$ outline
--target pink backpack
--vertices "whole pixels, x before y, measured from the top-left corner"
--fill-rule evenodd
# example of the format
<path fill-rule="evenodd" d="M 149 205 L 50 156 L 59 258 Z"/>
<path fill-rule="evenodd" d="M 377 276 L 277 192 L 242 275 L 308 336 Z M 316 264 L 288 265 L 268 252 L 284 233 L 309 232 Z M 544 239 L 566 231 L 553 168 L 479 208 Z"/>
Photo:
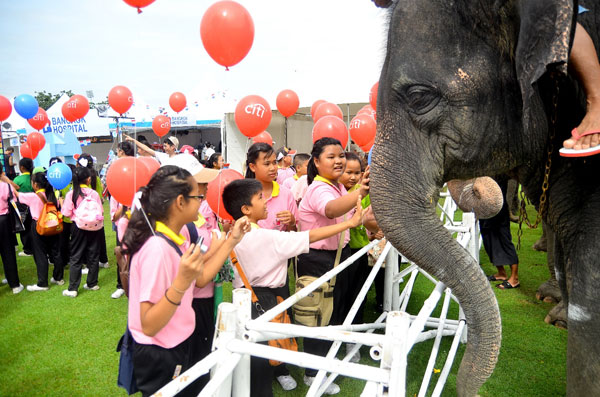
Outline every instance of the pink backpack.
<path fill-rule="evenodd" d="M 103 226 L 104 217 L 103 214 L 103 208 L 96 200 L 92 199 L 90 195 L 86 195 L 74 211 L 73 220 L 79 229 L 83 230 L 94 231 L 100 230 Z"/>

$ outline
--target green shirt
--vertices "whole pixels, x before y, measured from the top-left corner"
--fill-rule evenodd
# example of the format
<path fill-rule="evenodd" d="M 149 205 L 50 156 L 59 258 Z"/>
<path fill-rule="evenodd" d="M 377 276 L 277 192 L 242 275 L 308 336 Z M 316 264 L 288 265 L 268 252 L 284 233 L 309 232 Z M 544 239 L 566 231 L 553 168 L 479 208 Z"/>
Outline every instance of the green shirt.
<path fill-rule="evenodd" d="M 366 229 L 363 225 L 358 226 L 358 227 L 350 229 L 350 239 L 349 244 L 351 249 L 359 249 L 369 244 L 369 240 Z M 367 208 L 370 204 L 370 196 L 369 194 L 361 200 L 361 204 L 363 208 Z M 358 183 L 347 192 L 350 193 L 360 188 Z"/>
<path fill-rule="evenodd" d="M 15 178 L 13 181 L 15 183 L 20 187 L 19 192 L 20 193 L 32 192 L 34 191 L 31 184 L 31 177 L 30 173 L 23 173 Z"/>
<path fill-rule="evenodd" d="M 103 198 L 103 188 L 101 179 L 97 176 L 96 179 L 96 191 L 99 195 L 102 201 L 104 201 Z"/>
<path fill-rule="evenodd" d="M 64 188 L 59 191 L 54 191 L 56 192 L 60 192 L 60 197 L 65 198 L 67 193 L 71 190 L 72 190 L 72 182 Z M 63 216 L 63 222 L 72 223 L 72 220 L 69 218 L 65 216 Z"/>

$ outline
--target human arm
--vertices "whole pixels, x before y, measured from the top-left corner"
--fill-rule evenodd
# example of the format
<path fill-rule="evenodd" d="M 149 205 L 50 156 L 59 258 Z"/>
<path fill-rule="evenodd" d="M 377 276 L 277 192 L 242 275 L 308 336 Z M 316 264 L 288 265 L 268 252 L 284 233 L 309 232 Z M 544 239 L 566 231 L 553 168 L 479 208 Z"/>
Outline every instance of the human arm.
<path fill-rule="evenodd" d="M 243 237 L 250 229 L 250 223 L 247 217 L 244 216 L 236 221 L 226 239 L 223 237 L 215 242 L 214 240 L 211 245 L 211 249 L 207 252 L 206 256 L 207 258 L 204 271 L 196 280 L 196 285 L 198 288 L 202 288 L 212 281 L 221 268 L 235 246 L 240 242 Z M 216 238 L 216 233 L 212 235 Z"/>
<path fill-rule="evenodd" d="M 291 211 L 285 210 L 287 211 L 282 211 L 277 213 L 276 216 L 277 219 L 286 226 L 286 230 L 289 231 L 296 231 L 296 219 L 294 215 Z"/>
<path fill-rule="evenodd" d="M 325 207 L 325 216 L 330 219 L 336 218 L 342 216 L 352 209 L 356 202 L 357 196 L 365 197 L 369 192 L 369 179 L 370 171 L 368 166 L 364 173 L 361 185 L 361 187 L 353 192 L 328 202 Z"/>
<path fill-rule="evenodd" d="M 11 180 L 3 173 L 0 179 L 3 182 L 5 182 L 12 186 L 16 194 L 20 187 L 20 186 L 13 181 Z"/>
<path fill-rule="evenodd" d="M 126 140 L 132 141 L 137 147 L 153 156 L 157 155 L 156 154 L 156 152 L 152 149 L 146 145 L 136 140 L 135 139 L 124 134 L 123 135 Z"/>
<path fill-rule="evenodd" d="M 309 242 L 311 243 L 331 237 L 338 234 L 347 229 L 352 228 L 359 226 L 362 222 L 363 209 L 361 203 L 361 196 L 359 195 L 355 202 L 356 210 L 353 216 L 348 220 L 332 225 L 310 230 L 309 233 Z"/>
<path fill-rule="evenodd" d="M 184 253 L 180 260 L 176 277 L 171 284 L 166 290 L 164 296 L 155 303 L 148 301 L 140 302 L 140 319 L 143 333 L 148 336 L 153 337 L 166 326 L 176 311 L 185 293 L 195 279 L 203 272 L 204 264 L 204 257 L 199 249 L 195 249 L 195 244 L 192 244 Z"/>

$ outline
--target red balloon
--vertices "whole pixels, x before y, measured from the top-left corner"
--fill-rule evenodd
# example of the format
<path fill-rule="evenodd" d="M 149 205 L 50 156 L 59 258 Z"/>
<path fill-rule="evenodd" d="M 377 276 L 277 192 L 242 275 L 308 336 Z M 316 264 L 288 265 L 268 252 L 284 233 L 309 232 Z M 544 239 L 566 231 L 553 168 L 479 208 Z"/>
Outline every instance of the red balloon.
<path fill-rule="evenodd" d="M 266 130 L 270 123 L 272 116 L 270 107 L 267 101 L 262 97 L 255 95 L 250 95 L 241 99 L 236 107 L 234 117 L 237 126 L 244 136 L 251 138 Z"/>
<path fill-rule="evenodd" d="M 372 109 L 376 109 L 377 100 L 378 90 L 378 82 L 376 82 L 372 87 L 369 94 L 369 101 L 372 108 Z"/>
<path fill-rule="evenodd" d="M 156 0 L 124 0 L 125 3 L 133 7 L 137 8 L 138 12 L 138 14 L 142 12 L 141 8 L 145 7 L 154 2 Z"/>
<path fill-rule="evenodd" d="M 20 147 L 20 154 L 22 158 L 29 158 L 33 160 L 37 155 L 37 152 L 34 156 L 34 152 L 31 148 L 30 145 L 26 142 L 24 142 Z"/>
<path fill-rule="evenodd" d="M 73 156 L 74 159 L 77 160 L 79 159 L 80 155 L 79 153 L 75 153 Z"/>
<path fill-rule="evenodd" d="M 186 98 L 184 94 L 180 92 L 175 92 L 170 96 L 169 100 L 169 104 L 172 109 L 177 113 L 181 111 L 185 108 L 186 104 Z"/>
<path fill-rule="evenodd" d="M 46 142 L 44 135 L 38 132 L 33 132 L 27 135 L 27 142 L 29 146 L 34 153 L 41 151 L 44 147 Z"/>
<path fill-rule="evenodd" d="M 108 95 L 108 100 L 110 107 L 118 113 L 121 114 L 125 113 L 129 110 L 133 103 L 133 97 L 131 91 L 127 87 L 121 86 L 114 86 L 110 91 Z"/>
<path fill-rule="evenodd" d="M 141 187 L 146 185 L 150 179 L 151 175 L 149 169 L 145 164 L 134 157 L 124 157 L 116 160 L 112 163 L 108 170 L 106 178 L 107 186 L 110 193 L 118 202 L 126 206 L 131 206 L 135 194 Z"/>
<path fill-rule="evenodd" d="M 335 116 L 343 120 L 343 113 L 339 106 L 332 103 L 326 102 L 319 105 L 316 110 L 314 114 L 313 120 L 316 122 L 321 118 L 325 116 Z"/>
<path fill-rule="evenodd" d="M 376 120 L 376 112 L 371 105 L 366 105 L 357 112 L 357 115 L 366 114 L 370 116 L 375 120 Z"/>
<path fill-rule="evenodd" d="M 136 158 L 147 167 L 151 176 L 160 168 L 160 163 L 155 159 L 152 157 L 143 156 Z"/>
<path fill-rule="evenodd" d="M 298 109 L 299 105 L 299 99 L 297 95 L 294 91 L 290 90 L 282 90 L 278 95 L 276 99 L 276 104 L 277 108 L 281 114 L 285 117 L 289 117 L 295 114 Z"/>
<path fill-rule="evenodd" d="M 167 117 L 162 115 L 158 115 L 153 119 L 152 124 L 152 128 L 156 135 L 160 137 L 162 137 L 167 134 L 170 130 L 171 126 L 171 122 L 170 118 Z"/>
<path fill-rule="evenodd" d="M 359 114 L 352 119 L 350 123 L 349 130 L 350 135 L 352 139 L 357 145 L 361 147 L 374 140 L 376 132 L 376 123 L 374 119 L 370 116 L 366 114 Z"/>
<path fill-rule="evenodd" d="M 76 120 L 82 118 L 86 116 L 88 112 L 90 107 L 89 102 L 84 96 L 80 95 L 73 95 L 67 103 L 67 107 L 70 111 L 70 113 Z"/>
<path fill-rule="evenodd" d="M 72 110 L 69 106 L 69 100 L 62 105 L 62 113 L 65 119 L 71 123 L 77 120 L 77 118 L 72 114 Z"/>
<path fill-rule="evenodd" d="M 238 172 L 232 169 L 223 169 L 215 179 L 208 183 L 207 190 L 206 199 L 211 209 L 217 214 L 219 218 L 226 220 L 233 221 L 233 217 L 226 211 L 222 202 L 222 194 L 225 186 L 234 180 L 243 179 L 243 176 Z"/>
<path fill-rule="evenodd" d="M 38 110 L 37 114 L 32 118 L 27 120 L 31 127 L 39 131 L 39 130 L 43 129 L 46 125 L 47 124 L 49 124 L 49 120 L 46 112 L 43 108 L 39 107 Z"/>
<path fill-rule="evenodd" d="M 312 131 L 313 143 L 322 138 L 325 137 L 335 138 L 341 142 L 343 148 L 346 148 L 348 141 L 348 131 L 344 122 L 339 118 L 335 116 L 324 116 L 315 123 Z"/>
<path fill-rule="evenodd" d="M 373 139 L 373 140 L 366 144 L 367 145 L 360 146 L 361 150 L 366 153 L 368 153 L 371 149 L 374 144 L 375 139 Z"/>
<path fill-rule="evenodd" d="M 273 145 L 273 141 L 272 137 L 268 131 L 264 131 L 252 138 L 252 143 L 260 143 L 258 142 L 266 143 L 271 146 Z"/>
<path fill-rule="evenodd" d="M 0 95 L 0 121 L 5 121 L 9 117 L 12 112 L 12 105 L 10 101 L 5 97 Z"/>
<path fill-rule="evenodd" d="M 317 108 L 322 104 L 328 102 L 324 100 L 318 100 L 314 102 L 311 107 L 311 116 L 313 119 L 313 121 L 317 121 L 315 119 L 315 113 Z"/>
<path fill-rule="evenodd" d="M 254 36 L 254 26 L 252 18 L 246 9 L 241 5 L 233 1 L 226 0 L 217 2 L 207 9 L 202 19 L 200 27 L 200 33 L 203 45 L 208 53 L 214 61 L 227 68 L 240 62 L 248 53 L 252 45 Z"/>

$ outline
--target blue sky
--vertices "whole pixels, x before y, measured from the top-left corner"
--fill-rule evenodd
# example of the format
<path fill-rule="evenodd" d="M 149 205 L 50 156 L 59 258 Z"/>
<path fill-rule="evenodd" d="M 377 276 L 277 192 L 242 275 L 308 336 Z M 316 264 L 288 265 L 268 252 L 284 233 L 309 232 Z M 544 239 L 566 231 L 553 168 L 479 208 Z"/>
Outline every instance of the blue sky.
<path fill-rule="evenodd" d="M 140 13 L 120 0 L 36 0 L 32 1 L 3 1 L 0 34 L 3 39 L 0 67 L 0 94 L 9 97 L 43 90 L 54 93 L 64 89 L 85 95 L 85 91 L 92 89 L 97 100 L 104 99 L 114 85 L 124 85 L 131 89 L 134 96 L 154 106 L 168 106 L 168 98 L 172 92 L 182 91 L 189 101 L 207 101 L 214 92 L 226 92 L 231 101 L 250 94 L 262 95 L 275 108 L 275 96 L 283 89 L 292 89 L 299 95 L 301 106 L 310 106 L 317 98 L 340 102 L 367 101 L 370 88 L 378 80 L 385 49 L 385 12 L 376 8 L 370 0 L 314 0 L 298 1 L 276 0 L 238 0 L 251 13 L 255 26 L 254 44 L 246 58 L 227 72 L 210 58 L 202 46 L 199 31 L 200 22 L 204 12 L 215 1 L 197 0 L 157 0 Z"/>

